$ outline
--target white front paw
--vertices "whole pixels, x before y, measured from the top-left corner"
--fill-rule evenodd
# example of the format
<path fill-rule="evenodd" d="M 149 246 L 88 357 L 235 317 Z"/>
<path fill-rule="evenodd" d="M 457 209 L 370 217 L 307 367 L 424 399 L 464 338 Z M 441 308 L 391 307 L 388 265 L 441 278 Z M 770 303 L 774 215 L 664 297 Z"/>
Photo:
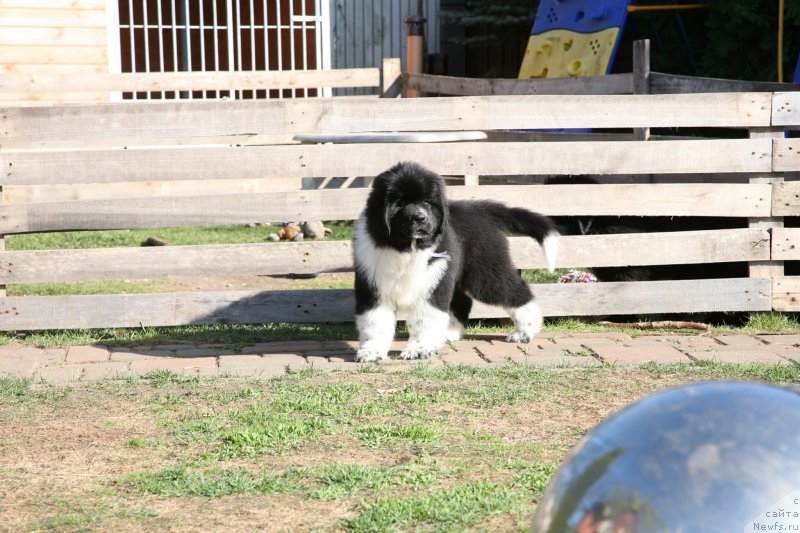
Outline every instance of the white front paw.
<path fill-rule="evenodd" d="M 388 354 L 379 350 L 371 349 L 358 349 L 355 358 L 356 362 L 360 362 L 364 363 L 371 362 L 376 362 L 381 360 L 386 359 Z"/>
<path fill-rule="evenodd" d="M 521 331 L 516 331 L 509 335 L 506 340 L 510 343 L 530 343 L 531 337 L 528 333 Z"/>
<path fill-rule="evenodd" d="M 400 356 L 401 359 L 409 360 L 418 359 L 427 359 L 431 357 L 432 351 L 422 348 L 408 348 L 401 353 Z"/>

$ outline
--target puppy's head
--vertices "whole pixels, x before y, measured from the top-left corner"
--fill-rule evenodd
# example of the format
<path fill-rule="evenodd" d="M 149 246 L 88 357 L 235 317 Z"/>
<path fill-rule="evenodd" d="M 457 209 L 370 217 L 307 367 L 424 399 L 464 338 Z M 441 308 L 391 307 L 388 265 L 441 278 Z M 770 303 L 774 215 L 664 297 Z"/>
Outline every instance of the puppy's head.
<path fill-rule="evenodd" d="M 382 173 L 375 178 L 367 203 L 367 227 L 376 244 L 406 250 L 414 243 L 420 248 L 432 247 L 443 230 L 446 214 L 446 204 L 443 179 L 438 175 L 414 163 L 403 162 Z"/>

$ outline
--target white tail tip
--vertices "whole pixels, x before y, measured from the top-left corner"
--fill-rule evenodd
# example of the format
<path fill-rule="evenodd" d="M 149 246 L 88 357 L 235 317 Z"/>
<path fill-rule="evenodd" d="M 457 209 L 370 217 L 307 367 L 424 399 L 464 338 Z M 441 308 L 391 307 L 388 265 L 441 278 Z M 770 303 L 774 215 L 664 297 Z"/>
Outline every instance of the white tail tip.
<path fill-rule="evenodd" d="M 542 243 L 542 247 L 549 271 L 553 272 L 555 268 L 557 255 L 559 244 L 559 240 L 560 234 L 556 232 L 550 232 L 544 239 Z"/>

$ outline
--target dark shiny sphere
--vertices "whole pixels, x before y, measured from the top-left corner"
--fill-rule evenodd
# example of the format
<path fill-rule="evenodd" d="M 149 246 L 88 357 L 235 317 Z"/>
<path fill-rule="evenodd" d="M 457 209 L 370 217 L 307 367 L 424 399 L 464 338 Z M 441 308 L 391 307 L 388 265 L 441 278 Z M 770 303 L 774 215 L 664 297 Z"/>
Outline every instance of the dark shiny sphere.
<path fill-rule="evenodd" d="M 622 533 L 669 532 L 682 533 L 782 531 L 800 531 L 800 390 L 755 383 L 733 382 L 709 382 L 678 387 L 651 395 L 621 410 L 593 429 L 570 453 L 552 479 L 536 511 L 533 529 L 534 533 Z"/>

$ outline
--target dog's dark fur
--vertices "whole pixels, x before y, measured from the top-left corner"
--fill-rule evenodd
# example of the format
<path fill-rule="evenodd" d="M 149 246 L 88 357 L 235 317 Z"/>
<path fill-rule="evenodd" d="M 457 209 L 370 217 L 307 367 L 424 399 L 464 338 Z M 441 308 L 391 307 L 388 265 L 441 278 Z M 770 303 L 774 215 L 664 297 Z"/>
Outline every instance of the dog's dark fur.
<path fill-rule="evenodd" d="M 520 277 L 511 260 L 504 231 L 529 235 L 543 245 L 549 236 L 555 241 L 556 233 L 554 224 L 545 216 L 520 208 L 510 208 L 493 201 L 446 201 L 444 181 L 440 176 L 414 163 L 400 163 L 375 178 L 367 203 L 354 236 L 356 314 L 357 319 L 382 306 L 394 311 L 407 310 L 411 316 L 439 316 L 435 311 L 423 312 L 419 310 L 429 307 L 449 315 L 451 327 L 454 319 L 462 326 L 467 322 L 473 299 L 513 310 L 523 308 L 535 299 L 529 287 Z M 406 304 L 390 301 L 391 290 L 381 286 L 384 276 L 396 276 L 403 273 L 375 273 L 375 257 L 382 253 L 400 266 L 408 257 L 401 254 L 419 254 L 429 265 L 415 274 L 418 279 L 406 282 L 416 288 L 426 284 L 425 276 L 431 276 L 429 291 L 422 289 L 418 297 L 425 302 L 411 301 Z M 427 336 L 425 328 L 440 326 L 416 322 L 412 317 L 408 322 L 411 337 L 410 352 L 403 354 L 407 358 L 426 357 L 437 347 L 426 341 L 415 342 Z M 526 335 L 535 333 L 518 324 L 515 341 L 527 341 Z M 372 360 L 386 357 L 383 353 L 369 354 L 364 351 L 360 360 Z M 370 340 L 370 335 L 361 328 L 362 351 Z"/>

